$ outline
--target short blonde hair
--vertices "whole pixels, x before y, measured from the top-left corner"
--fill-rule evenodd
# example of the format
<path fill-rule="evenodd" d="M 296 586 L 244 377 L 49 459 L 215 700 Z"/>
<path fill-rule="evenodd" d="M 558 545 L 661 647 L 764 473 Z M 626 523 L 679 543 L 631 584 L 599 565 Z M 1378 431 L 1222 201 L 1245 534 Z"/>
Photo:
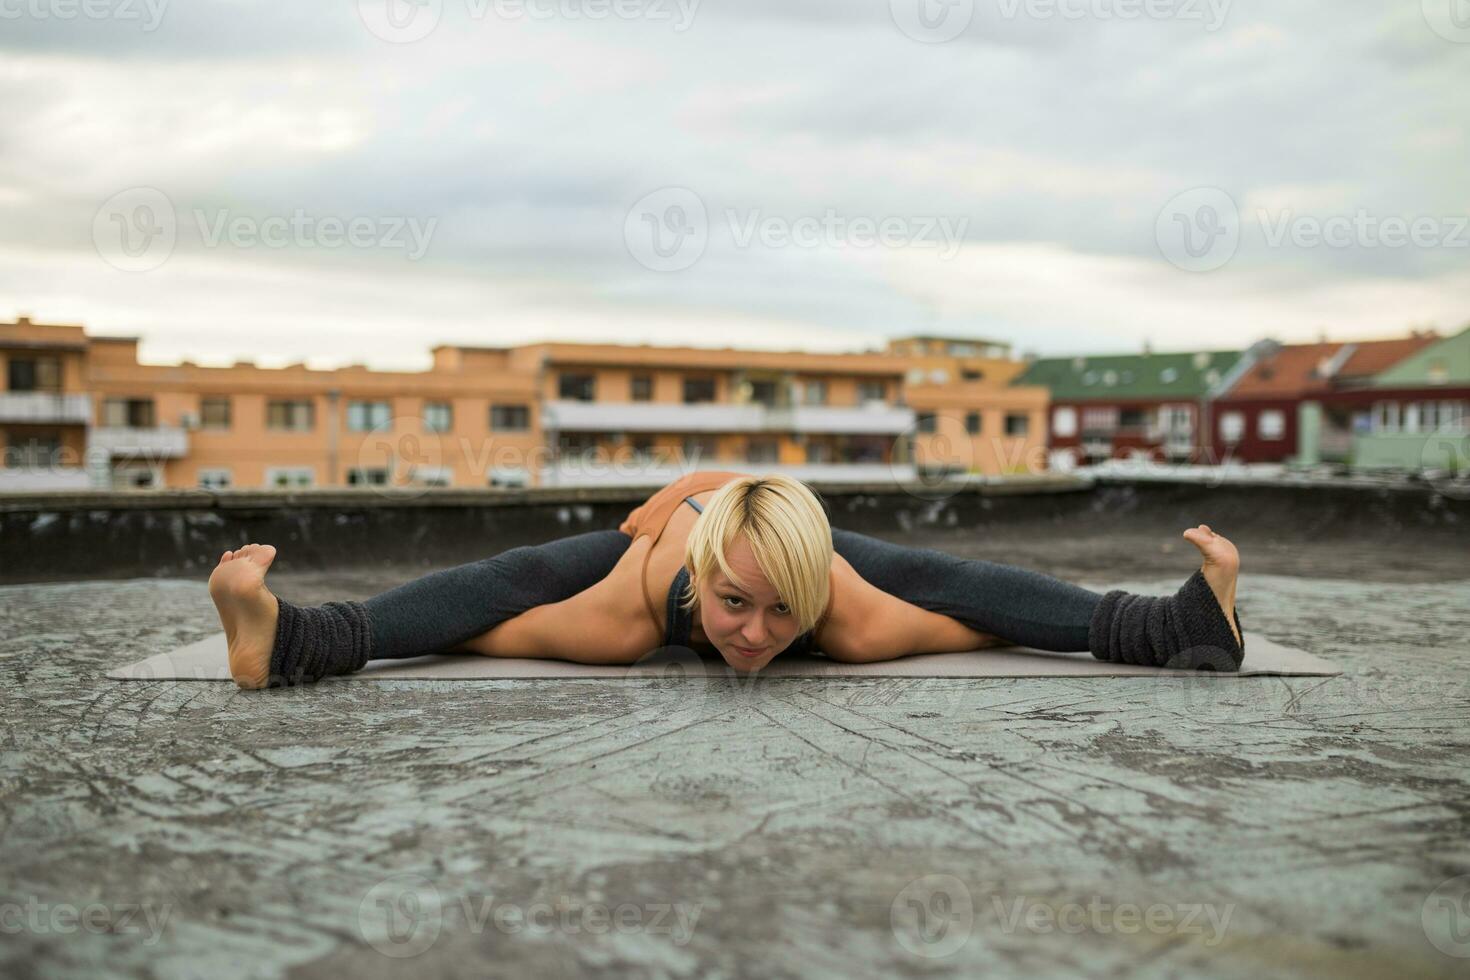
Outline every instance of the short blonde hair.
<path fill-rule="evenodd" d="M 697 604 L 699 584 L 718 567 L 735 585 L 746 588 L 727 563 L 724 552 L 736 536 L 743 533 L 762 572 L 795 617 L 801 634 L 814 628 L 828 605 L 833 547 L 830 523 L 825 509 L 816 494 L 802 482 L 782 474 L 736 477 L 720 487 L 693 526 L 686 541 L 685 564 L 690 571 L 689 582 L 681 598 L 681 606 L 690 610 Z"/>

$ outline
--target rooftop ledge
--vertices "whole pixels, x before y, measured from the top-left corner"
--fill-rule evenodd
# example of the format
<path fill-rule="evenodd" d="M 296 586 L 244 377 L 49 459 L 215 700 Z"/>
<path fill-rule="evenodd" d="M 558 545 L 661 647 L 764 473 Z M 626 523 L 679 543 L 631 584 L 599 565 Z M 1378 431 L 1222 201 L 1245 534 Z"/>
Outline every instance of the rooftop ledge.
<path fill-rule="evenodd" d="M 664 482 L 646 485 L 512 488 L 408 488 L 374 487 L 125 490 L 105 491 L 49 491 L 0 493 L 0 512 L 57 512 L 87 510 L 152 510 L 255 509 L 277 507 L 306 508 L 500 507 L 539 504 L 619 502 L 644 499 Z M 938 491 L 945 495 L 970 493 L 983 496 L 1088 490 L 1095 482 L 1088 476 L 1045 473 L 927 481 L 805 482 L 825 496 L 848 496 L 858 494 L 909 494 L 921 499 Z"/>

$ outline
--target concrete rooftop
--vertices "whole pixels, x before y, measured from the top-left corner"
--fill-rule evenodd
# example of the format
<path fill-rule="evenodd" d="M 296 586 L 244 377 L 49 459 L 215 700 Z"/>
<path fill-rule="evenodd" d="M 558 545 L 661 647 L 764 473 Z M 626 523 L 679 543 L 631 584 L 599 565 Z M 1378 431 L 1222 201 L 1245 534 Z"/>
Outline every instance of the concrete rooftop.
<path fill-rule="evenodd" d="M 1340 678 L 849 680 L 514 682 L 350 682 L 251 694 L 220 683 L 107 681 L 104 670 L 217 631 L 203 576 L 28 583 L 0 586 L 0 689 L 6 726 L 0 789 L 0 971 L 9 976 L 498 976 L 1280 976 L 1465 976 L 1470 958 L 1470 709 L 1466 638 L 1470 633 L 1470 531 L 1455 501 L 1425 502 L 1440 518 L 1422 525 L 1363 509 L 1359 523 L 1243 520 L 1251 501 L 1214 497 L 1215 508 L 1130 507 L 1117 495 L 1079 504 L 1068 519 L 895 521 L 885 537 L 1038 568 L 1091 587 L 1171 592 L 1196 565 L 1178 531 L 1204 520 L 1237 542 L 1244 560 L 1237 604 L 1245 631 L 1303 647 L 1344 667 Z M 365 597 L 425 570 L 400 563 L 294 569 L 285 549 L 271 584 L 296 602 Z"/>

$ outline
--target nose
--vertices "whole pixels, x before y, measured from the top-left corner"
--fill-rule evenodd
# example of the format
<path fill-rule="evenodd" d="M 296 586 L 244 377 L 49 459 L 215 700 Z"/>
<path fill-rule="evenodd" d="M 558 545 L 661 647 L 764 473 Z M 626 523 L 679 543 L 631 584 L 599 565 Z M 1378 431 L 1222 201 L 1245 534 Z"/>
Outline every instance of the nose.
<path fill-rule="evenodd" d="M 746 642 L 742 645 L 752 648 L 757 648 L 764 645 L 768 636 L 767 632 L 763 627 L 758 624 L 754 630 L 748 627 L 741 630 L 741 636 Z"/>

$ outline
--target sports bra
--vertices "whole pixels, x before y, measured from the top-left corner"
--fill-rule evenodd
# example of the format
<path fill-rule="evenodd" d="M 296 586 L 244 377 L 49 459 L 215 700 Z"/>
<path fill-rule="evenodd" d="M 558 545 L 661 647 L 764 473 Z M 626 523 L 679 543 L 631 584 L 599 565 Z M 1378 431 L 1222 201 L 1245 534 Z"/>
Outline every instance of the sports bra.
<path fill-rule="evenodd" d="M 702 512 L 702 507 L 690 497 L 696 494 L 719 488 L 732 479 L 745 475 L 735 471 L 695 471 L 675 480 L 655 493 L 643 504 L 633 510 L 618 528 L 636 541 L 644 535 L 650 535 L 652 540 L 643 560 L 640 575 L 640 587 L 650 619 L 658 626 L 657 610 L 648 592 L 648 570 L 651 556 L 675 511 L 686 501 L 698 511 Z"/>

